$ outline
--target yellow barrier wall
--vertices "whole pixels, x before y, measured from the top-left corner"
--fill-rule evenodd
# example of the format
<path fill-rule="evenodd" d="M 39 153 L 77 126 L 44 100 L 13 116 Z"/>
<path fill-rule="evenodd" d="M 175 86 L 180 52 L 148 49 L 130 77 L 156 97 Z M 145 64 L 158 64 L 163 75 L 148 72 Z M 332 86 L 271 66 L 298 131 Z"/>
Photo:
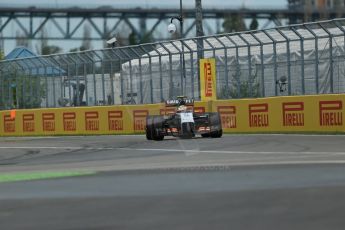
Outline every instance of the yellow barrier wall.
<path fill-rule="evenodd" d="M 310 131 L 323 132 L 345 132 L 344 119 L 344 111 L 345 95 L 318 95 L 314 96 L 301 96 L 279 97 L 257 99 L 223 100 L 204 102 L 195 102 L 195 109 L 201 112 L 218 111 L 221 115 L 223 128 L 225 132 L 306 132 Z M 0 136 L 22 136 L 45 135 L 76 135 L 99 134 L 122 134 L 143 133 L 146 123 L 146 115 L 152 115 L 165 114 L 172 112 L 173 108 L 165 108 L 164 104 L 156 104 L 152 105 L 137 105 L 71 108 L 40 109 L 28 110 L 17 110 L 14 117 L 13 110 L 11 118 L 11 111 L 0 111 Z"/>
<path fill-rule="evenodd" d="M 144 133 L 146 122 L 146 115 L 152 115 L 165 114 L 170 112 L 171 108 L 165 109 L 164 104 L 156 104 L 152 105 L 139 105 L 117 106 L 88 107 L 74 108 L 35 109 L 29 110 L 15 110 L 15 118 L 12 111 L 0 111 L 0 136 L 23 136 L 46 135 L 77 135 L 100 134 L 123 134 Z M 205 112 L 211 110 L 211 104 L 204 102 L 195 102 L 195 109 Z"/>
<path fill-rule="evenodd" d="M 221 115 L 223 128 L 225 132 L 307 132 L 311 131 L 322 132 L 345 132 L 344 119 L 344 109 L 345 95 L 317 95 L 315 96 L 300 96 L 278 97 L 255 99 L 250 99 L 215 101 L 212 104 L 212 110 L 220 112 Z"/>

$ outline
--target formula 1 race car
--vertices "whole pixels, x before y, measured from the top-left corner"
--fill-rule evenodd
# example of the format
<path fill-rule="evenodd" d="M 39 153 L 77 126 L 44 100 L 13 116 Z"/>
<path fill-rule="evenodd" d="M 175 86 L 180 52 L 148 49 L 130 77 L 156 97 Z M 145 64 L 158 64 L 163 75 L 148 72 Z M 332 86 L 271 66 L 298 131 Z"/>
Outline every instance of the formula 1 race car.
<path fill-rule="evenodd" d="M 173 113 L 166 115 L 151 115 L 147 116 L 146 121 L 146 136 L 148 140 L 163 140 L 165 136 L 171 136 L 183 138 L 190 138 L 195 137 L 196 134 L 200 134 L 203 138 L 204 137 L 220 138 L 223 134 L 220 117 L 219 113 L 214 112 L 200 113 L 194 112 L 194 99 L 188 99 L 183 96 L 176 99 L 166 101 L 165 106 L 168 107 L 176 107 Z"/>

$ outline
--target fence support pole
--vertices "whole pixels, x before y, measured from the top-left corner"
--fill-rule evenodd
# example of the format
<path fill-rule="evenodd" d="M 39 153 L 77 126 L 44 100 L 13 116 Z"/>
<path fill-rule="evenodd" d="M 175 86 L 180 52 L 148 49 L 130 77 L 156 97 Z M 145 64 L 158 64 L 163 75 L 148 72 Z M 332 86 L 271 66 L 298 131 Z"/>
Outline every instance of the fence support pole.
<path fill-rule="evenodd" d="M 318 35 L 314 34 L 316 33 L 306 25 L 303 25 L 303 27 L 309 31 L 314 37 L 315 41 L 315 82 L 316 94 L 319 94 L 319 71 L 318 67 L 319 61 L 319 57 L 318 52 L 319 54 L 318 47 Z"/>
<path fill-rule="evenodd" d="M 320 23 L 317 24 L 328 34 L 329 38 L 329 48 L 330 66 L 330 93 L 334 93 L 334 69 L 333 65 L 334 61 L 333 56 L 333 38 L 332 34 L 325 26 Z"/>
<path fill-rule="evenodd" d="M 301 60 L 301 81 L 302 95 L 305 95 L 305 72 L 304 68 L 305 68 L 304 49 L 304 37 L 293 27 L 291 27 L 291 30 L 298 36 L 300 40 L 300 44 Z"/>

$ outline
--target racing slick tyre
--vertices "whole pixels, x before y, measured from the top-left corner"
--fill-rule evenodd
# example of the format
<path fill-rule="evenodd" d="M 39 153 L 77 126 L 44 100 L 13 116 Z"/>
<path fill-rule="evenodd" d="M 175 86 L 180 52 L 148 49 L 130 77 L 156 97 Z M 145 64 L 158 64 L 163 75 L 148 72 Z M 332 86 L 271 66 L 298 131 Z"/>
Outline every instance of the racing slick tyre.
<path fill-rule="evenodd" d="M 147 140 L 152 140 L 153 126 L 153 117 L 151 116 L 147 116 L 146 121 L 146 127 L 145 132 L 146 130 L 146 136 Z"/>
<path fill-rule="evenodd" d="M 200 135 L 204 138 L 206 138 L 210 137 L 210 133 L 205 133 Z"/>
<path fill-rule="evenodd" d="M 220 138 L 221 137 L 223 133 L 222 129 L 211 133 L 210 132 L 210 136 L 213 138 Z"/>
<path fill-rule="evenodd" d="M 212 128 L 210 133 L 209 134 L 210 137 L 215 138 L 220 138 L 222 136 L 223 132 L 221 124 L 221 119 L 219 113 L 209 113 L 209 121 L 210 125 Z"/>
<path fill-rule="evenodd" d="M 152 140 L 159 141 L 163 140 L 164 138 L 164 134 L 162 133 L 163 129 L 164 118 L 161 116 L 152 116 Z"/>

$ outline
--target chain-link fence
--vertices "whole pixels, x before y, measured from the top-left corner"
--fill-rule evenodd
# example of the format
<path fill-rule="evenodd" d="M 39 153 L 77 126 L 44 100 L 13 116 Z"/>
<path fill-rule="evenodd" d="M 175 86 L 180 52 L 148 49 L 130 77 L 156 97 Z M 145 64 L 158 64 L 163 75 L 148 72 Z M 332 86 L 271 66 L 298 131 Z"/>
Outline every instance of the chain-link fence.
<path fill-rule="evenodd" d="M 182 95 L 198 99 L 200 86 L 198 68 L 198 61 L 200 57 L 216 59 L 217 87 L 218 99 L 237 98 L 262 97 L 285 95 L 295 95 L 341 93 L 345 92 L 345 19 L 335 20 L 281 27 L 274 29 L 225 34 L 181 40 L 176 40 L 126 47 L 118 47 L 107 49 L 8 60 L 0 62 L 0 109 L 17 108 L 29 108 L 50 107 L 156 103 Z"/>

